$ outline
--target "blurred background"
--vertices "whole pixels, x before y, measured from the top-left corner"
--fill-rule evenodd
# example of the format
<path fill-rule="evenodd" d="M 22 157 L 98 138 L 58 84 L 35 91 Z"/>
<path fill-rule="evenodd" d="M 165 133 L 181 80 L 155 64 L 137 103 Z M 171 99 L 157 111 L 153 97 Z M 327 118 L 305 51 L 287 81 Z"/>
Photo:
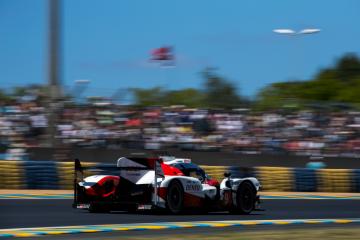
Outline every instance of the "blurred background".
<path fill-rule="evenodd" d="M 70 160 L 76 155 L 91 161 L 111 161 L 124 154 L 144 152 L 155 155 L 161 152 L 223 162 L 227 159 L 242 159 L 245 165 L 252 165 L 248 161 L 267 161 L 267 165 L 303 165 L 312 161 L 322 161 L 325 166 L 334 164 L 338 167 L 358 167 L 360 150 L 360 61 L 359 54 L 360 29 L 355 26 L 360 19 L 358 12 L 360 4 L 357 0 L 335 1 L 229 1 L 225 2 L 215 1 L 87 1 L 53 0 L 13 1 L 0 0 L 0 153 L 2 159 L 21 160 Z"/>

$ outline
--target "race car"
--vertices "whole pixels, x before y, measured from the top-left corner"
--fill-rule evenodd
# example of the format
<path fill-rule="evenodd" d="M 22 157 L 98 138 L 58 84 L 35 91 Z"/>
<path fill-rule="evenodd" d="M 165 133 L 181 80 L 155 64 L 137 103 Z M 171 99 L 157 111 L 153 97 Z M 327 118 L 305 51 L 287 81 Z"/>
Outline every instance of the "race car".
<path fill-rule="evenodd" d="M 105 170 L 111 174 L 92 175 L 84 178 L 84 171 L 92 171 L 94 167 L 83 167 L 78 159 L 75 160 L 74 197 L 73 207 L 78 208 L 87 209 L 91 212 L 107 212 L 115 210 L 122 210 L 133 212 L 140 210 L 165 210 L 173 214 L 178 214 L 188 210 L 201 210 L 202 212 L 217 211 L 228 211 L 232 213 L 245 214 L 251 213 L 256 207 L 260 201 L 258 194 L 260 183 L 255 177 L 239 178 L 232 178 L 229 173 L 224 174 L 225 178 L 220 183 L 206 174 L 204 170 L 190 160 L 166 156 L 162 156 L 155 158 L 146 158 L 122 157 L 117 160 L 116 166 L 112 167 L 107 166 Z"/>

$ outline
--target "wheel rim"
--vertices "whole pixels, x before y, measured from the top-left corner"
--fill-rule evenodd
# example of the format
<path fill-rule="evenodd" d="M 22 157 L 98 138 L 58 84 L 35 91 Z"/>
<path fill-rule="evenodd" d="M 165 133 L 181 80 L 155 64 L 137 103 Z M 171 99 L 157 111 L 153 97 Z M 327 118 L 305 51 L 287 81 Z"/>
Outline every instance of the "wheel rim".
<path fill-rule="evenodd" d="M 243 208 L 244 211 L 251 211 L 253 206 L 253 195 L 251 189 L 249 187 L 245 187 L 241 196 L 241 204 Z"/>
<path fill-rule="evenodd" d="M 180 187 L 176 184 L 174 184 L 172 188 L 170 188 L 168 203 L 169 203 L 169 207 L 173 210 L 179 210 L 181 206 L 181 191 Z"/>

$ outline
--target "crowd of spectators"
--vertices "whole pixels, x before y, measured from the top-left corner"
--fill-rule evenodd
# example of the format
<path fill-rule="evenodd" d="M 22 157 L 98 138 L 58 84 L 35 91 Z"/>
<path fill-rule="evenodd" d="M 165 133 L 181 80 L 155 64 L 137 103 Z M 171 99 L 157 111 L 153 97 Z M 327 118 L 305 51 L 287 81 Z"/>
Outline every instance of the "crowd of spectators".
<path fill-rule="evenodd" d="M 161 150 L 175 148 L 194 151 L 224 151 L 239 152 L 251 154 L 265 153 L 306 155 L 317 156 L 344 156 L 355 157 L 360 155 L 360 112 L 346 111 L 339 111 L 335 112 L 306 110 L 287 112 L 254 112 L 247 109 L 225 110 L 191 109 L 181 106 L 141 108 L 115 105 L 105 101 L 99 101 L 86 104 L 65 106 L 58 114 L 56 130 L 56 137 L 63 146 L 74 146 L 86 148 L 107 148 L 114 149 L 127 148 Z M 12 101 L 0 105 L 0 145 L 3 152 L 18 149 L 23 149 L 49 146 L 48 125 L 48 108 L 36 101 Z"/>

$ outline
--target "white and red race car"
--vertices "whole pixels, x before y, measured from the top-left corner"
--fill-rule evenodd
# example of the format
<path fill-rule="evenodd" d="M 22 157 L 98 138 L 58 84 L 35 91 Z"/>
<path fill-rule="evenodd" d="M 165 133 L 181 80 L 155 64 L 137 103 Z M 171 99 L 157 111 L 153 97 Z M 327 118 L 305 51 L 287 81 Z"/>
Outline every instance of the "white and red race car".
<path fill-rule="evenodd" d="M 75 159 L 74 202 L 73 207 L 87 209 L 91 212 L 106 212 L 114 210 L 123 210 L 133 212 L 139 210 L 161 209 L 169 211 L 170 213 L 177 214 L 189 209 L 205 211 L 228 211 L 241 214 L 248 214 L 254 210 L 260 201 L 258 194 L 260 184 L 258 180 L 252 177 L 244 178 L 233 178 L 228 174 L 224 174 L 225 178 L 220 183 L 207 175 L 203 169 L 192 163 L 190 159 L 180 159 L 173 157 L 145 158 L 128 158 L 122 157 L 117 160 L 117 165 L 106 170 L 111 170 L 111 175 L 104 174 L 98 175 L 94 175 L 83 178 L 83 170 L 91 171 L 92 167 L 82 167 L 79 160 Z"/>

